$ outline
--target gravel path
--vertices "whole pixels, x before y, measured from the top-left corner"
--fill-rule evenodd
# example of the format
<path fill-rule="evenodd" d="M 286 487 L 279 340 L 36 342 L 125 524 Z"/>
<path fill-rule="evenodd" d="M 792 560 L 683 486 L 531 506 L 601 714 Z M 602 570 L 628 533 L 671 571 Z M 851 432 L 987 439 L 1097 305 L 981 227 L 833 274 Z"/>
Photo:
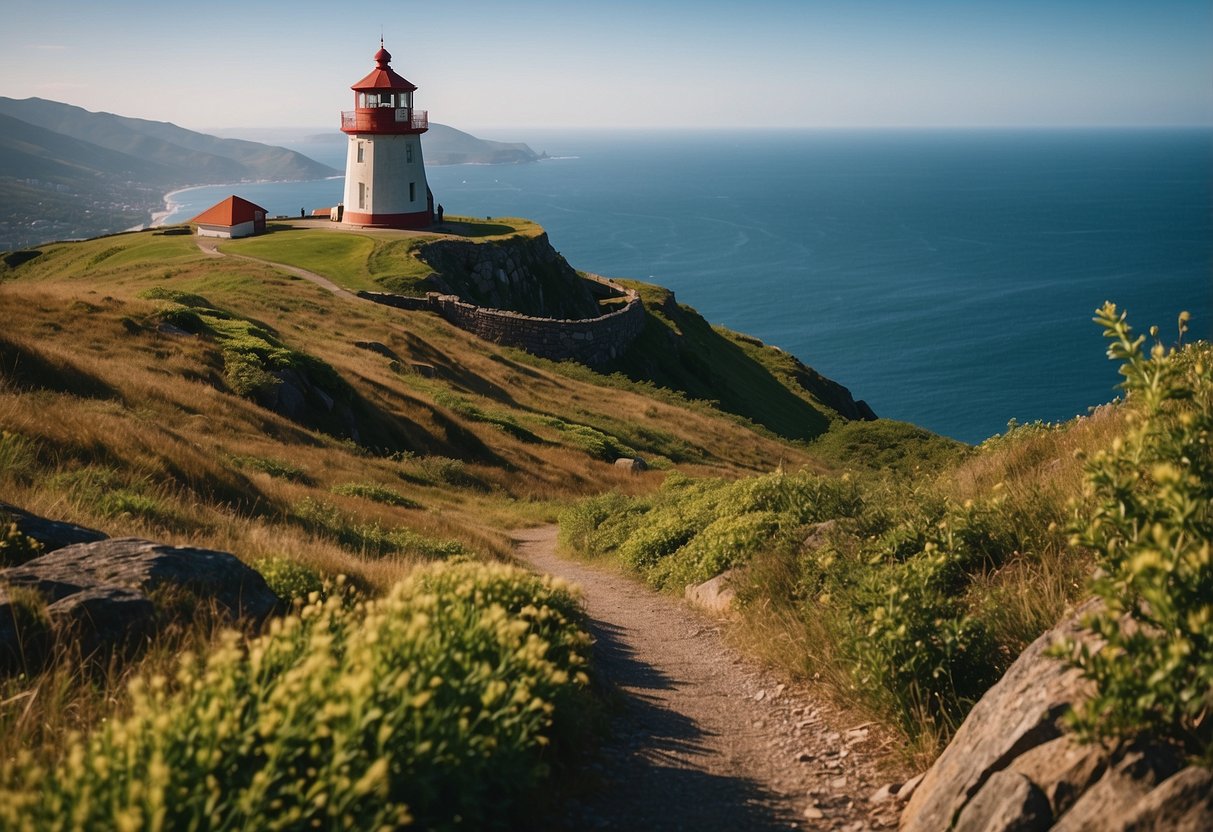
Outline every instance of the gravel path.
<path fill-rule="evenodd" d="M 519 557 L 538 571 L 563 577 L 581 586 L 595 639 L 595 667 L 620 693 L 621 705 L 612 716 L 611 731 L 592 768 L 599 786 L 569 805 L 564 822 L 569 829 L 667 830 L 881 829 L 896 825 L 896 801 L 869 802 L 881 783 L 868 726 L 843 725 L 836 711 L 813 699 L 808 689 L 790 684 L 738 654 L 723 639 L 719 622 L 703 616 L 676 599 L 657 594 L 630 578 L 557 556 L 555 525 L 514 532 Z"/>

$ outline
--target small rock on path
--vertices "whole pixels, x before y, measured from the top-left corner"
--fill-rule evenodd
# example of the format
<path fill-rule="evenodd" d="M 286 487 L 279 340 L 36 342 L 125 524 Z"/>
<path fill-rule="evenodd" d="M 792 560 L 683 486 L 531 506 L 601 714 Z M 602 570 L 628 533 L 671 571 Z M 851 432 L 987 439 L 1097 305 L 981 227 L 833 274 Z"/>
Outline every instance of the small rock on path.
<path fill-rule="evenodd" d="M 620 693 L 624 703 L 612 716 L 611 731 L 592 766 L 599 787 L 571 802 L 563 820 L 568 829 L 729 830 L 817 829 L 824 830 L 861 830 L 895 826 L 897 810 L 867 802 L 881 781 L 866 730 L 849 733 L 836 712 L 801 689 L 738 654 L 725 643 L 719 623 L 694 612 L 678 600 L 657 594 L 632 579 L 556 556 L 556 526 L 513 532 L 520 558 L 537 570 L 564 578 L 581 586 L 595 643 L 595 667 Z"/>

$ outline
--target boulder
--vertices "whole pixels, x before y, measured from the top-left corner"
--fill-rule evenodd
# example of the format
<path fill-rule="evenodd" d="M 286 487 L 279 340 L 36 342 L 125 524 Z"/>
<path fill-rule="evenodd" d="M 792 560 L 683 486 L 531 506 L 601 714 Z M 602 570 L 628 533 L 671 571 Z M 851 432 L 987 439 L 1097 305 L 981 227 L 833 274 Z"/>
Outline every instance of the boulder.
<path fill-rule="evenodd" d="M 648 465 L 644 460 L 639 458 L 625 458 L 617 458 L 614 463 L 615 467 L 628 470 L 633 473 L 638 473 L 648 470 Z"/>
<path fill-rule="evenodd" d="M 1015 758 L 1062 735 L 1060 717 L 1089 691 L 1089 685 L 1075 668 L 1045 654 L 1061 636 L 1079 637 L 1079 620 L 1093 602 L 1088 602 L 1066 621 L 1031 644 L 974 707 L 944 751 L 929 770 L 903 812 L 900 827 L 906 832 L 932 832 L 951 828 L 967 804 L 994 773 L 1009 767 Z"/>
<path fill-rule="evenodd" d="M 66 546 L 16 567 L 0 570 L 0 672 L 29 670 L 44 666 L 56 644 L 85 656 L 122 650 L 144 642 L 158 622 L 177 616 L 189 617 L 198 604 L 209 605 L 228 619 L 259 622 L 280 607 L 280 602 L 261 576 L 228 553 L 192 547 L 173 547 L 136 538 L 120 538 Z"/>
<path fill-rule="evenodd" d="M 696 585 L 688 585 L 685 590 L 685 598 L 694 605 L 714 613 L 725 614 L 731 610 L 736 594 L 731 584 L 734 574 L 734 570 L 728 570 L 703 583 Z"/>
<path fill-rule="evenodd" d="M 1029 750 L 1011 762 L 1010 769 L 1024 775 L 1042 788 L 1055 816 L 1060 816 L 1069 810 L 1081 795 L 1102 776 L 1107 764 L 1107 749 L 1099 745 L 1079 743 L 1072 735 L 1064 735 Z"/>
<path fill-rule="evenodd" d="M 47 608 L 57 640 L 61 643 L 70 640 L 81 656 L 86 656 L 134 647 L 152 634 L 156 615 L 155 605 L 144 593 L 131 589 L 113 586 L 89 587 L 52 603 Z"/>
<path fill-rule="evenodd" d="M 1109 756 L 1109 761 L 1103 776 L 1080 796 L 1054 827 L 1059 832 L 1099 832 L 1103 830 L 1118 829 L 1134 807 L 1138 805 L 1160 784 L 1177 772 L 1181 766 L 1181 758 L 1172 747 L 1142 742 L 1134 742 L 1116 747 Z"/>
<path fill-rule="evenodd" d="M 972 800 L 967 803 L 956 822 L 955 832 L 1044 832 L 1050 828 L 1052 821 L 1052 813 L 1047 799 L 1043 793 L 1031 780 L 1019 773 L 1003 769 L 990 776 Z"/>
<path fill-rule="evenodd" d="M 1189 766 L 1166 780 L 1139 801 L 1125 816 L 1122 826 L 1124 832 L 1206 832 L 1213 829 L 1213 772 L 1206 768 Z"/>
<path fill-rule="evenodd" d="M 0 581 L 11 586 L 24 586 L 35 590 L 51 604 L 86 590 L 101 587 L 117 587 L 148 593 L 162 586 L 182 588 L 205 600 L 213 600 L 218 607 L 233 618 L 260 621 L 277 609 L 279 600 L 259 574 L 228 553 L 200 548 L 168 546 L 137 538 L 118 538 L 64 547 L 20 566 L 0 571 Z"/>
<path fill-rule="evenodd" d="M 0 584 L 0 674 L 31 672 L 40 668 L 50 654 L 53 646 L 53 638 L 48 617 L 42 604 L 28 597 L 21 597 L 16 593 L 10 593 Z"/>
<path fill-rule="evenodd" d="M 0 501 L 0 524 L 8 517 L 16 523 L 18 530 L 23 534 L 40 542 L 47 552 L 73 544 L 93 542 L 108 539 L 106 534 L 94 529 L 65 522 L 47 519 L 31 513 L 5 502 Z"/>
<path fill-rule="evenodd" d="M 1097 650 L 1098 640 L 1078 624 L 1097 602 L 1092 599 L 1055 629 L 1037 639 L 975 706 L 947 748 L 925 776 L 901 815 L 900 830 L 1020 830 L 1051 829 L 1063 832 L 1194 830 L 1213 830 L 1213 774 L 1206 769 L 1183 768 L 1183 756 L 1176 747 L 1143 737 L 1111 744 L 1084 744 L 1062 730 L 1059 717 L 1089 694 L 1089 685 L 1075 668 L 1044 654 L 1061 637 L 1073 638 Z"/>

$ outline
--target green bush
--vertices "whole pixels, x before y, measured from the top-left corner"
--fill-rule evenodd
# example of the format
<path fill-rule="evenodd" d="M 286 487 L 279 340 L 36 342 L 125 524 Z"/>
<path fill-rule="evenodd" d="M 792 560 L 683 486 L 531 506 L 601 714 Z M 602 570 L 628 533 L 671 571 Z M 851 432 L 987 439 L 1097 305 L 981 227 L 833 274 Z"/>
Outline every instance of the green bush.
<path fill-rule="evenodd" d="M 982 623 L 968 613 L 959 595 L 953 589 L 962 570 L 962 559 L 954 551 L 942 550 L 928 543 L 922 552 L 907 560 L 865 573 L 843 616 L 859 625 L 849 639 L 841 639 L 844 652 L 852 657 L 856 686 L 885 707 L 912 736 L 923 730 L 925 723 L 950 733 L 998 675 L 994 646 Z M 868 599 L 877 599 L 875 604 L 864 603 Z"/>
<path fill-rule="evenodd" d="M 754 552 L 771 541 L 779 526 L 779 515 L 769 511 L 756 511 L 724 516 L 710 523 L 679 551 L 676 557 L 667 557 L 657 564 L 648 576 L 650 583 L 659 588 L 681 589 L 689 584 L 701 583 L 734 566 L 744 564 Z"/>
<path fill-rule="evenodd" d="M 1096 685 L 1096 694 L 1076 710 L 1073 722 L 1084 736 L 1128 736 L 1145 729 L 1178 741 L 1207 762 L 1213 762 L 1213 564 L 1213 355 L 1207 345 L 1168 350 L 1156 342 L 1148 357 L 1143 351 L 1144 336 L 1133 337 L 1125 315 L 1109 302 L 1095 317 L 1109 339 L 1108 357 L 1120 361 L 1129 412 L 1127 436 L 1090 460 L 1086 473 L 1090 502 L 1077 513 L 1074 543 L 1095 550 L 1102 573 L 1092 586 L 1103 606 L 1085 622 L 1105 643 L 1097 648 L 1067 644 L 1068 656 Z M 1186 313 L 1180 316 L 1181 339 L 1187 324 Z"/>
<path fill-rule="evenodd" d="M 392 553 L 411 555 L 427 558 L 445 558 L 468 553 L 463 544 L 453 540 L 435 540 L 405 528 L 386 529 L 374 522 L 362 522 L 345 514 L 333 504 L 308 497 L 297 502 L 293 508 L 295 518 L 306 528 L 314 533 L 331 538 L 344 547 L 366 556 L 377 557 Z"/>
<path fill-rule="evenodd" d="M 534 807 L 547 787 L 550 764 L 578 738 L 584 713 L 588 641 L 576 599 L 559 583 L 518 569 L 462 563 L 420 570 L 379 600 L 347 606 L 334 598 L 273 622 L 269 633 L 246 644 L 232 631 L 207 656 L 183 655 L 173 676 L 139 677 L 131 686 L 127 712 L 100 725 L 89 737 L 68 737 L 57 760 L 39 762 L 29 750 L 13 749 L 0 759 L 0 829 L 35 830 L 65 827 L 96 829 L 383 829 L 413 825 L 426 830 L 516 828 L 533 819 Z"/>
<path fill-rule="evenodd" d="M 303 468 L 279 459 L 253 456 L 231 456 L 233 463 L 243 468 L 249 468 L 266 474 L 273 477 L 298 482 L 309 483 L 310 479 Z"/>
<path fill-rule="evenodd" d="M 147 492 L 155 490 L 150 483 L 143 479 L 131 481 L 128 476 L 111 467 L 90 465 L 56 474 L 50 480 L 50 487 L 67 492 L 78 506 L 94 512 L 105 518 L 135 517 L 158 522 L 171 523 L 176 519 L 171 509 L 165 505 L 160 498 Z"/>
<path fill-rule="evenodd" d="M 331 493 L 347 496 L 359 497 L 383 504 L 393 506 L 409 508 L 421 508 L 420 504 L 403 496 L 399 492 L 376 483 L 365 483 L 352 482 L 335 485 L 331 489 Z"/>
<path fill-rule="evenodd" d="M 26 562 L 42 554 L 43 550 L 42 544 L 22 533 L 15 522 L 10 522 L 5 530 L 0 533 L 0 568 L 15 566 Z M 0 528 L 4 528 L 4 522 L 7 516 L 0 510 Z"/>
<path fill-rule="evenodd" d="M 314 569 L 291 559 L 279 556 L 257 559 L 249 565 L 262 576 L 270 588 L 284 603 L 324 601 L 328 594 L 325 580 L 322 575 Z"/>

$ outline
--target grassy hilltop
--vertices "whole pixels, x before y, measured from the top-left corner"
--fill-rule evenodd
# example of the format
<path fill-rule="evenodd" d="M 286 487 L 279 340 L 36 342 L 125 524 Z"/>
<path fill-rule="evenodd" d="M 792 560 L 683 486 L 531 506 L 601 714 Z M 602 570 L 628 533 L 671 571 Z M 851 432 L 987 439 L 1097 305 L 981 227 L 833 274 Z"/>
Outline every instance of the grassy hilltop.
<path fill-rule="evenodd" d="M 934 754 L 976 698 L 1026 645 L 1086 593 L 1095 563 L 1117 579 L 1105 597 L 1132 597 L 1159 582 L 1138 555 L 1157 544 L 1106 528 L 1118 499 L 1151 516 L 1158 542 L 1173 525 L 1208 549 L 1208 345 L 1144 356 L 1105 309 L 1132 384 L 1130 400 L 1063 425 L 1020 425 L 974 449 L 901 423 L 870 419 L 848 392 L 777 349 L 709 324 L 663 289 L 635 283 L 650 310 L 648 329 L 607 373 L 551 362 L 475 339 L 430 313 L 403 311 L 337 295 L 263 261 L 303 267 L 348 288 L 421 292 L 430 270 L 415 257 L 423 237 L 288 228 L 261 238 L 219 244 L 223 258 L 201 253 L 194 238 L 167 229 L 61 244 L 5 256 L 0 285 L 0 496 L 33 512 L 123 535 L 223 549 L 260 569 L 279 593 L 304 605 L 254 639 L 199 626 L 171 634 L 133 663 L 89 675 L 64 658 L 47 671 L 0 680 L 0 746 L 25 750 L 0 761 L 0 797 L 12 798 L 0 829 L 38 823 L 35 811 L 130 811 L 125 820 L 165 816 L 164 796 L 209 783 L 177 803 L 175 819 L 204 818 L 215 804 L 243 823 L 285 805 L 282 822 L 454 825 L 443 797 L 481 783 L 470 818 L 503 800 L 502 824 L 526 817 L 543 776 L 583 742 L 588 710 L 584 624 L 568 591 L 492 563 L 509 559 L 508 529 L 560 520 L 565 549 L 633 571 L 657 589 L 673 592 L 733 568 L 740 601 L 735 632 L 749 649 L 796 674 L 810 675 L 902 737 L 921 760 Z M 1124 726 L 1184 724 L 1189 748 L 1208 755 L 1208 725 L 1176 714 L 1187 706 L 1125 716 Z M 533 223 L 464 224 L 465 235 L 489 246 L 542 233 Z M 1208 616 L 1195 610 L 1177 626 L 1193 628 L 1193 667 L 1208 669 Z M 1172 515 L 1159 489 L 1196 503 L 1193 513 Z M 323 746 L 308 732 L 318 713 L 334 721 Z M 639 475 L 612 464 L 617 457 L 643 457 L 651 468 Z M 0 561 L 26 544 L 13 535 L 0 538 Z M 1187 685 L 1184 664 L 1171 669 L 1177 702 Z M 202 735 L 223 754 L 197 755 Z M 1109 708 L 1123 699 L 1111 670 Z M 347 709 L 351 678 L 366 689 Z M 17 797 L 38 781 L 44 797 Z M 1209 581 L 1196 551 L 1196 583 Z M 260 674 L 262 655 L 279 670 Z M 199 724 L 191 712 L 221 715 Z"/>

